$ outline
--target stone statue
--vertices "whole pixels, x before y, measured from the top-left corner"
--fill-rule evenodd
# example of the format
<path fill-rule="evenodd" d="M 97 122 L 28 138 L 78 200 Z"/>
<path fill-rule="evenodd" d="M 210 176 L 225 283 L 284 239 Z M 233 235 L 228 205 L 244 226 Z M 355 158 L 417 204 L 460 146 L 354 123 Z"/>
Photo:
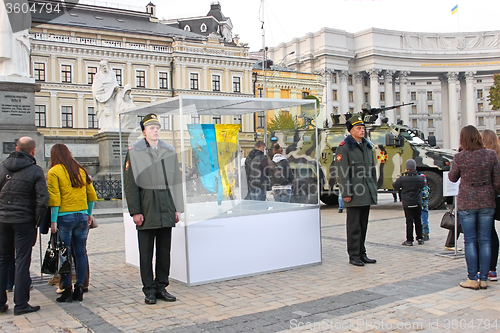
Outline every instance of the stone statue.
<path fill-rule="evenodd" d="M 31 17 L 30 13 L 22 13 L 22 11 L 15 13 L 12 9 L 11 14 L 7 12 L 5 1 L 2 0 L 0 6 L 0 46 L 0 76 L 8 77 L 9 76 L 26 78 L 30 78 L 30 52 L 29 29 L 31 26 Z M 21 1 L 20 3 L 26 2 L 28 5 L 27 1 Z M 14 4 L 11 1 L 9 5 Z"/>
<path fill-rule="evenodd" d="M 119 86 L 117 82 L 115 73 L 108 68 L 108 63 L 106 60 L 102 60 L 99 64 L 99 70 L 94 77 L 92 88 L 96 113 L 100 126 L 100 131 L 105 131 L 111 129 L 118 129 L 118 118 L 115 110 L 116 98 L 119 90 Z"/>
<path fill-rule="evenodd" d="M 137 107 L 133 101 L 133 97 L 131 94 L 132 88 L 130 84 L 126 84 L 124 88 L 118 94 L 116 109 L 116 113 L 119 118 L 121 113 L 130 109 Z M 123 115 L 121 118 L 121 126 L 122 130 L 130 130 L 135 128 L 136 126 L 135 122 L 136 116 L 132 115 Z"/>

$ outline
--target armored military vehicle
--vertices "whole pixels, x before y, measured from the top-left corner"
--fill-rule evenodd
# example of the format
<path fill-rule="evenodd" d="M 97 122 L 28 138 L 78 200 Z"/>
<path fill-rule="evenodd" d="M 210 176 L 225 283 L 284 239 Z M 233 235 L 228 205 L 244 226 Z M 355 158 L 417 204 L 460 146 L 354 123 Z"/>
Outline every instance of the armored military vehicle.
<path fill-rule="evenodd" d="M 429 198 L 429 209 L 435 209 L 444 203 L 442 179 L 444 171 L 449 171 L 455 151 L 435 148 L 435 138 L 431 137 L 426 141 L 421 131 L 398 124 L 389 124 L 383 121 L 380 125 L 373 124 L 376 119 L 375 115 L 383 109 L 374 109 L 370 112 L 364 106 L 363 111 L 366 127 L 366 138 L 372 143 L 377 175 L 377 183 L 379 191 L 393 192 L 392 183 L 405 172 L 405 160 L 412 158 L 417 162 L 417 170 L 425 174 L 430 189 Z M 320 200 L 329 205 L 336 205 L 338 201 L 338 188 L 336 184 L 336 168 L 335 157 L 336 149 L 348 134 L 344 124 L 337 124 L 329 128 L 282 130 L 271 133 L 269 149 L 277 141 L 282 147 L 295 175 L 294 192 L 292 196 L 292 201 L 314 203 L 317 199 L 317 181 L 319 173 Z M 318 134 L 318 161 L 316 149 L 316 130 Z"/>

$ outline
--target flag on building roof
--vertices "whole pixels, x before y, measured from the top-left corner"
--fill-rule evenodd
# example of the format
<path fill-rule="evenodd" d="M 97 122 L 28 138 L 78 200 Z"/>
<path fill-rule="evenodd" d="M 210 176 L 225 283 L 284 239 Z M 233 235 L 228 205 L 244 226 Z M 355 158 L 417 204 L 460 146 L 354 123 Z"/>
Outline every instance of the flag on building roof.
<path fill-rule="evenodd" d="M 454 14 L 458 11 L 458 10 L 458 4 L 454 6 L 451 11 L 453 15 Z"/>

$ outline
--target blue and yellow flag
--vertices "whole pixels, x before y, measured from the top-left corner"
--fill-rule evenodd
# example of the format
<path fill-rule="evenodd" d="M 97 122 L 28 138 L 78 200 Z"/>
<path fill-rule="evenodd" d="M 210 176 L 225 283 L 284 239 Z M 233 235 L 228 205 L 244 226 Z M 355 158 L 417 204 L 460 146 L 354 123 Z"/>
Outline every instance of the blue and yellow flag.
<path fill-rule="evenodd" d="M 458 3 L 457 5 L 453 7 L 451 11 L 453 15 L 454 14 L 458 11 Z"/>

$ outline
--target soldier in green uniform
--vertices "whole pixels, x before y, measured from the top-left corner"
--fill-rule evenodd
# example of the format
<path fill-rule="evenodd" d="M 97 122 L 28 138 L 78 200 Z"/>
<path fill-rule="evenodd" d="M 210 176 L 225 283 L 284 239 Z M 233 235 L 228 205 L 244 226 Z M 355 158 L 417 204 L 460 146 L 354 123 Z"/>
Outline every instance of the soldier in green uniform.
<path fill-rule="evenodd" d="M 177 154 L 173 146 L 159 139 L 160 133 L 160 124 L 155 114 L 147 114 L 140 123 L 145 138 L 138 141 L 130 148 L 127 154 L 124 167 L 124 188 L 129 212 L 132 217 L 138 232 L 141 277 L 146 304 L 155 304 L 157 298 L 172 302 L 177 299 L 165 290 L 169 283 L 171 238 L 172 229 L 180 219 L 180 214 L 184 211 L 184 207 L 181 184 L 181 174 L 178 162 Z M 156 239 L 156 277 L 154 277 L 152 264 L 155 241 Z"/>
<path fill-rule="evenodd" d="M 346 122 L 347 129 L 350 133 L 339 146 L 336 151 L 337 175 L 337 179 L 342 197 L 345 203 L 347 219 L 346 225 L 347 231 L 347 249 L 349 256 L 349 263 L 358 266 L 364 266 L 365 263 L 375 263 L 376 260 L 368 258 L 366 254 L 365 243 L 370 207 L 370 205 L 377 205 L 377 186 L 376 171 L 374 162 L 372 146 L 365 137 L 365 125 L 360 115 L 355 115 Z"/>

